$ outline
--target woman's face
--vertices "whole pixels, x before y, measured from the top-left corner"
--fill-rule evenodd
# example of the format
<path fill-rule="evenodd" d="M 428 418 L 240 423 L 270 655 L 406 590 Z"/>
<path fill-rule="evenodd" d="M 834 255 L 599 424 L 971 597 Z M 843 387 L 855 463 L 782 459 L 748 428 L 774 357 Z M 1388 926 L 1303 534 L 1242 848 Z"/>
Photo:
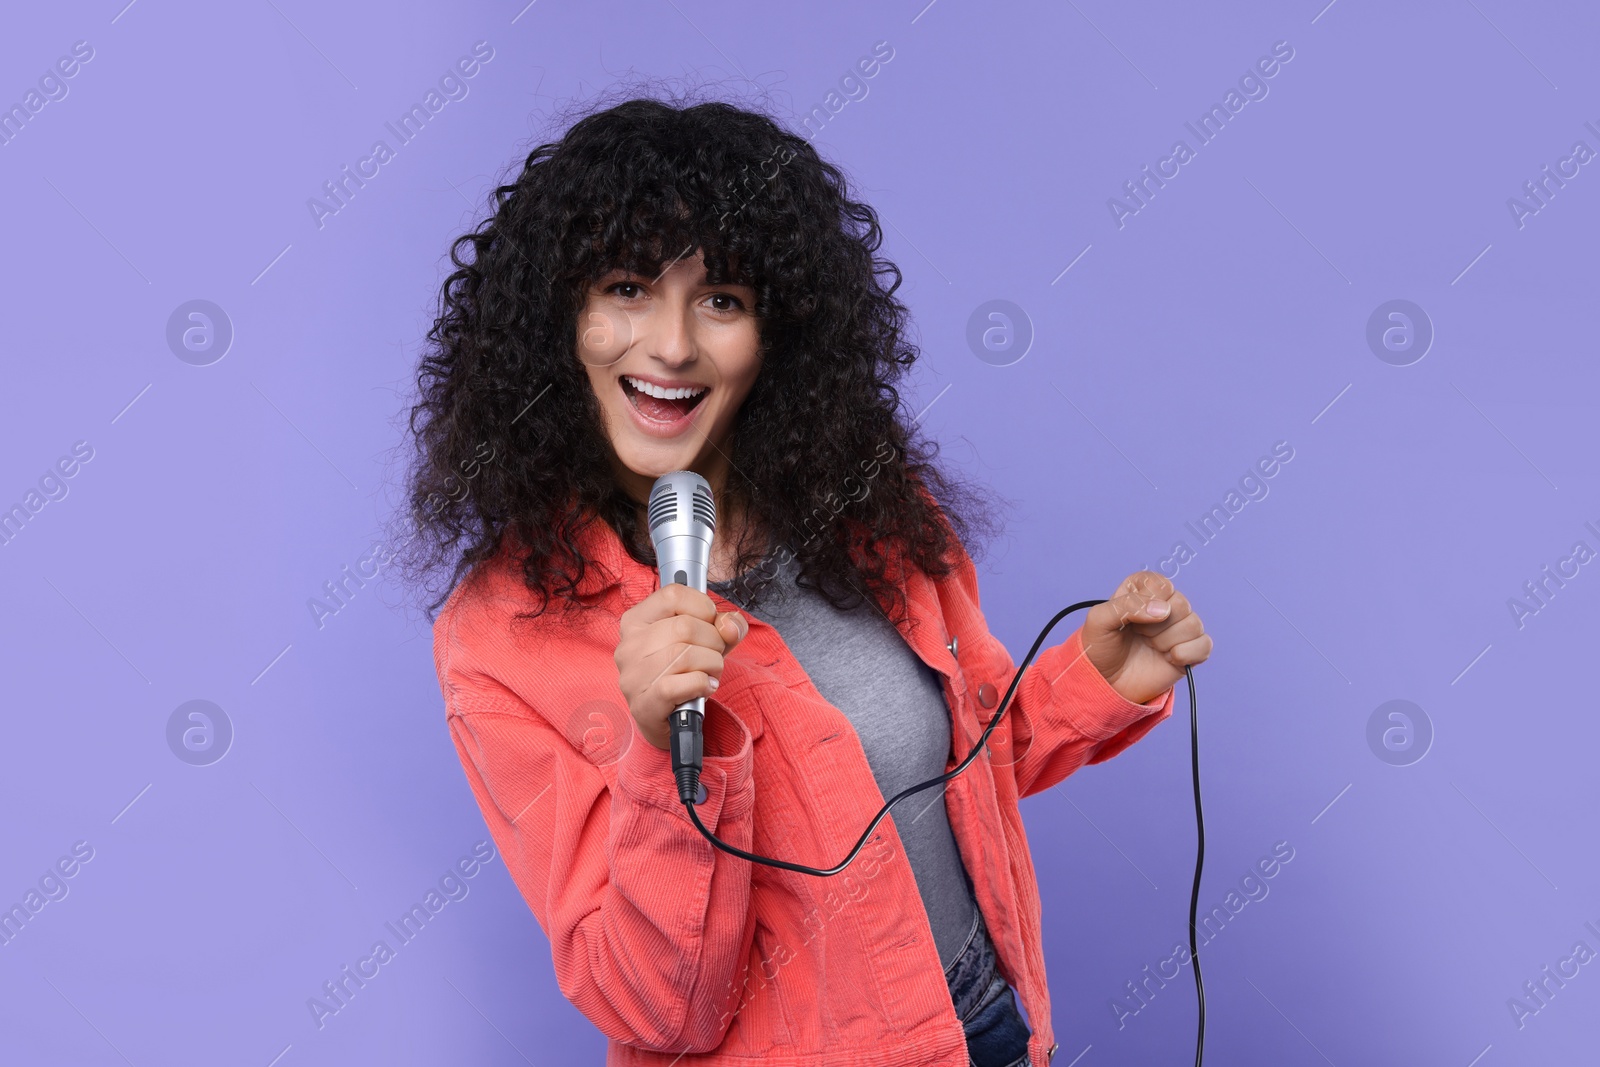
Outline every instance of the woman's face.
<path fill-rule="evenodd" d="M 716 493 L 725 483 L 733 422 L 758 373 L 760 362 L 758 321 L 753 311 L 756 293 L 746 285 L 708 283 L 702 258 L 676 260 L 656 278 L 616 270 L 590 287 L 578 319 L 577 349 L 600 405 L 605 430 L 619 464 L 618 477 L 634 499 L 645 500 L 655 479 L 671 470 L 690 469 L 706 477 Z"/>

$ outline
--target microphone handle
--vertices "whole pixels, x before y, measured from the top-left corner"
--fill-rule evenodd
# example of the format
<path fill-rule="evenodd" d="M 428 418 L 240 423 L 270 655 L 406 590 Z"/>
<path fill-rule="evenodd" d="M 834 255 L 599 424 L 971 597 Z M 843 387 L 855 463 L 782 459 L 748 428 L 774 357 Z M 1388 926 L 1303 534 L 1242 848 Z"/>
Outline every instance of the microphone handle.
<path fill-rule="evenodd" d="M 651 539 L 657 557 L 662 586 L 679 583 L 704 594 L 707 590 L 711 543 L 715 523 L 713 506 L 703 478 L 691 472 L 674 472 L 660 478 L 652 490 Z M 671 764 L 681 803 L 692 805 L 700 800 L 700 780 L 703 768 L 703 721 L 705 702 L 703 695 L 678 704 L 669 718 Z"/>
<path fill-rule="evenodd" d="M 679 705 L 670 717 L 671 735 L 670 740 L 672 767 L 681 802 L 687 804 L 699 801 L 699 782 L 703 766 L 703 733 L 702 729 L 704 697 L 700 697 Z"/>
<path fill-rule="evenodd" d="M 697 697 L 677 705 L 669 720 L 671 763 L 681 802 L 687 804 L 700 801 L 700 779 L 703 768 L 703 720 L 705 697 Z M 672 581 L 698 588 L 699 582 L 691 581 L 685 569 L 674 569 Z M 703 577 L 703 570 L 696 573 L 696 577 Z"/>

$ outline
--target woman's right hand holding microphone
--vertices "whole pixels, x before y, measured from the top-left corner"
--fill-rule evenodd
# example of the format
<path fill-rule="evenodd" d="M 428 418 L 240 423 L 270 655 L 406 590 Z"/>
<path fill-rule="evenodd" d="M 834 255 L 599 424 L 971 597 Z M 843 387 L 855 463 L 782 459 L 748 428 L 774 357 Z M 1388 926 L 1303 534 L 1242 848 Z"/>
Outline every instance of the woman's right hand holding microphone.
<path fill-rule="evenodd" d="M 668 719 L 680 703 L 713 693 L 723 672 L 725 656 L 748 634 L 748 621 L 737 612 L 719 613 L 708 594 L 674 582 L 663 586 L 620 616 L 620 638 L 614 657 L 619 673 L 620 688 L 642 735 L 659 749 L 667 750 L 670 737 Z"/>

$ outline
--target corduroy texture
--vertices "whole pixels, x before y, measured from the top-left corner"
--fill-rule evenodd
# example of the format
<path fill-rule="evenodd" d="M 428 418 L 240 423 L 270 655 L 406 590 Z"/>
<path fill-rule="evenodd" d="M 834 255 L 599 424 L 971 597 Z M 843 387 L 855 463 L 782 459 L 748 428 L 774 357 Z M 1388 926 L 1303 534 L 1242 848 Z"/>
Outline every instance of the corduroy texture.
<path fill-rule="evenodd" d="M 551 943 L 560 989 L 607 1037 L 610 1067 L 761 1063 L 763 1067 L 967 1067 L 968 1057 L 925 914 L 891 814 L 844 873 L 821 879 L 752 864 L 715 849 L 692 827 L 676 797 L 668 755 L 639 736 L 619 688 L 614 658 L 621 613 L 657 588 L 656 574 L 630 557 L 607 525 L 595 521 L 584 530 L 584 557 L 594 563 L 579 590 L 584 609 L 553 607 L 535 620 L 512 621 L 536 603 L 505 553 L 481 564 L 453 592 L 433 627 L 435 658 L 454 743 L 475 797 L 516 884 Z M 949 784 L 944 803 L 1006 978 L 1014 985 L 1033 1028 L 1030 1059 L 1044 1067 L 1054 1043 L 1040 932 L 1040 898 L 1017 801 L 1124 750 L 1172 713 L 1173 691 L 1146 705 L 1125 700 L 1086 661 L 1076 632 L 1035 658 L 985 753 Z M 884 801 L 848 719 L 820 696 L 774 629 L 749 615 L 750 632 L 728 658 L 720 687 L 706 703 L 703 823 L 725 841 L 756 853 L 821 867 L 837 863 Z M 910 615 L 900 631 L 922 660 L 941 674 L 953 721 L 949 768 L 965 756 L 993 713 L 977 699 L 984 682 L 1003 695 L 1015 668 L 1006 647 L 989 633 L 980 610 L 975 569 L 964 553 L 955 574 L 936 582 L 913 568 L 903 578 Z M 719 611 L 738 610 L 713 592 Z"/>

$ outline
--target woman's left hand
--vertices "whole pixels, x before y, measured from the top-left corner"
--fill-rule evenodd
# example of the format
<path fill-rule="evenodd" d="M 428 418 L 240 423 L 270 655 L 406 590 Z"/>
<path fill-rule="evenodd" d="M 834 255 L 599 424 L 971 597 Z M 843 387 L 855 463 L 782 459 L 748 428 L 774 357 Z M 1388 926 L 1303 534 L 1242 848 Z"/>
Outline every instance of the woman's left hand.
<path fill-rule="evenodd" d="M 1169 579 L 1154 571 L 1138 571 L 1124 579 L 1110 599 L 1089 609 L 1080 633 L 1085 655 L 1118 694 L 1135 703 L 1146 703 L 1166 692 L 1184 673 L 1184 668 L 1206 661 L 1214 645 L 1200 619 Z"/>

